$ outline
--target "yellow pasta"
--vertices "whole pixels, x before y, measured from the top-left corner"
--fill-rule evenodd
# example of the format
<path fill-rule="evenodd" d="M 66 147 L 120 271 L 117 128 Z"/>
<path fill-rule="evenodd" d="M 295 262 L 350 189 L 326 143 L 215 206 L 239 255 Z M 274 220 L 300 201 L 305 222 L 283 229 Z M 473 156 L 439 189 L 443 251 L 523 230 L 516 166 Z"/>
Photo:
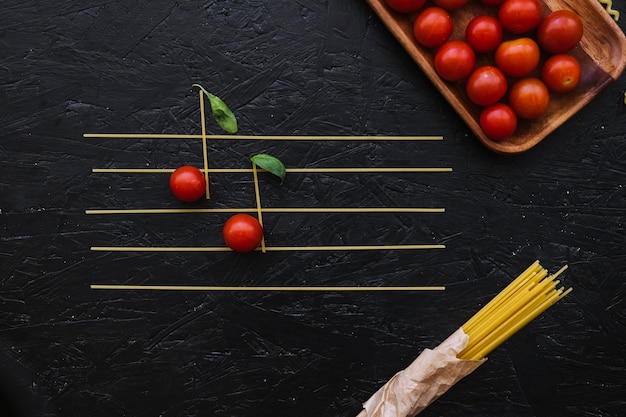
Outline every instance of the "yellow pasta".
<path fill-rule="evenodd" d="M 207 139 L 206 124 L 205 112 L 204 99 L 204 92 L 200 88 L 199 95 L 200 105 L 201 123 L 202 141 L 203 159 L 205 182 L 205 195 L 206 199 L 210 199 L 210 190 L 209 171 Z"/>
<path fill-rule="evenodd" d="M 559 281 L 555 279 L 568 267 L 564 266 L 556 273 L 549 276 L 547 271 L 537 260 L 462 326 L 463 331 L 470 337 L 467 345 L 456 357 L 467 360 L 481 360 L 497 347 L 556 302 L 567 295 L 572 289 L 557 288 Z"/>
<path fill-rule="evenodd" d="M 456 331 L 441 344 L 433 349 L 424 350 L 408 367 L 396 374 L 363 404 L 364 409 L 357 417 L 374 416 L 414 416 L 423 410 L 455 384 L 480 366 L 488 354 L 552 305 L 569 293 L 571 289 L 557 288 L 560 282 L 556 279 L 568 266 L 564 266 L 557 273 L 548 276 L 548 272 L 536 261 L 531 265 Z"/>
<path fill-rule="evenodd" d="M 514 281 L 502 291 L 475 315 L 462 326 L 466 332 L 473 330 L 474 327 L 478 325 L 477 323 L 484 322 L 484 317 L 490 314 L 495 309 L 510 297 L 510 295 L 530 277 L 535 275 L 541 268 L 538 261 L 536 261 Z"/>
<path fill-rule="evenodd" d="M 599 0 L 600 3 L 604 6 L 608 13 L 612 16 L 615 21 L 619 21 L 618 20 L 620 16 L 620 12 L 612 8 L 613 3 L 612 0 Z"/>

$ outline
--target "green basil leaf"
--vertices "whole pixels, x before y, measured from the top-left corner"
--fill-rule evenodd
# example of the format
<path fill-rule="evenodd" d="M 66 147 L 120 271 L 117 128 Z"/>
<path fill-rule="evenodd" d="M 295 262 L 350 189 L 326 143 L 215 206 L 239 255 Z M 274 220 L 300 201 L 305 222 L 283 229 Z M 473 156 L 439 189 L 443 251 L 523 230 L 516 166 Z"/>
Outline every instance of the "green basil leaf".
<path fill-rule="evenodd" d="M 284 181 L 286 176 L 286 169 L 283 163 L 277 158 L 273 156 L 266 154 L 258 154 L 249 159 L 259 167 L 273 174 L 281 179 L 281 185 Z"/>
<path fill-rule="evenodd" d="M 193 84 L 193 86 L 198 87 L 208 98 L 210 103 L 212 114 L 214 119 L 222 129 L 228 133 L 233 134 L 237 133 L 238 129 L 237 120 L 234 114 L 220 98 L 212 94 L 198 84 Z"/>
<path fill-rule="evenodd" d="M 218 97 L 214 95 L 210 94 L 208 95 L 214 119 L 220 126 L 223 130 L 231 134 L 237 133 L 238 129 L 237 122 L 236 118 L 232 112 L 222 100 Z"/>

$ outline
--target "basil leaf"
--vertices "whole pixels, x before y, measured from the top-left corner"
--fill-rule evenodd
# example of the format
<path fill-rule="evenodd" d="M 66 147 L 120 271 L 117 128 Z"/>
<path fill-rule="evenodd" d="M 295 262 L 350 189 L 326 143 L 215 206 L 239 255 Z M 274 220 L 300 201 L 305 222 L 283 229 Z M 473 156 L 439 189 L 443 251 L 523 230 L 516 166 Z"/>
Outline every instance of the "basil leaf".
<path fill-rule="evenodd" d="M 236 118 L 232 112 L 227 106 L 219 97 L 210 94 L 208 95 L 214 119 L 220 126 L 223 130 L 231 134 L 237 133 L 238 129 L 237 122 Z"/>
<path fill-rule="evenodd" d="M 281 179 L 281 185 L 284 181 L 286 176 L 286 169 L 283 163 L 277 158 L 267 154 L 258 154 L 249 159 L 259 167 L 273 174 Z"/>
<path fill-rule="evenodd" d="M 214 119 L 223 130 L 231 134 L 237 133 L 238 129 L 237 120 L 233 113 L 223 101 L 218 97 L 212 94 L 198 84 L 193 84 L 193 86 L 197 87 L 208 97 Z"/>

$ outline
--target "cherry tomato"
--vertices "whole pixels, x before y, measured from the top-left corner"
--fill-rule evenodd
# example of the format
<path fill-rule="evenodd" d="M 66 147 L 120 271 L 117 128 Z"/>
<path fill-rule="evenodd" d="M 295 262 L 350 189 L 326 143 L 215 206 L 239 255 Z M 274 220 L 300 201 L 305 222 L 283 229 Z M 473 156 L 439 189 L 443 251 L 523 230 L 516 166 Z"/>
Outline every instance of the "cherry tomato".
<path fill-rule="evenodd" d="M 466 5 L 469 1 L 470 0 L 433 0 L 433 3 L 437 6 L 450 11 L 459 9 L 460 8 Z"/>
<path fill-rule="evenodd" d="M 561 94 L 569 92 L 575 89 L 579 85 L 581 74 L 581 69 L 578 60 L 572 56 L 567 54 L 556 54 L 548 58 L 544 63 L 542 67 L 541 77 L 544 82 L 550 91 Z"/>
<path fill-rule="evenodd" d="M 444 43 L 437 51 L 434 60 L 435 69 L 441 78 L 453 82 L 462 80 L 468 77 L 474 68 L 476 60 L 475 54 L 470 45 L 463 41 L 459 40 L 454 40 Z"/>
<path fill-rule="evenodd" d="M 426 0 L 386 0 L 387 5 L 391 8 L 399 12 L 404 13 L 413 13 L 420 9 L 426 2 Z"/>
<path fill-rule="evenodd" d="M 473 18 L 468 24 L 466 28 L 465 35 L 466 40 L 477 53 L 485 53 L 494 51 L 502 41 L 503 35 L 503 29 L 501 23 L 494 17 L 486 15 L 481 15 Z"/>
<path fill-rule="evenodd" d="M 414 35 L 417 41 L 423 46 L 429 48 L 434 48 L 439 46 L 448 40 L 452 33 L 453 27 L 453 20 L 447 11 L 438 7 L 429 7 L 420 12 L 415 20 L 413 28 Z"/>
<path fill-rule="evenodd" d="M 482 3 L 488 6 L 494 6 L 501 5 L 505 1 L 507 0 L 481 0 Z"/>
<path fill-rule="evenodd" d="M 555 54 L 565 53 L 576 46 L 581 40 L 583 33 L 583 24 L 579 16 L 575 13 L 569 10 L 558 10 L 552 12 L 543 18 L 537 29 L 537 39 L 540 46 L 548 52 Z"/>
<path fill-rule="evenodd" d="M 172 193 L 179 199 L 185 202 L 192 202 L 198 200 L 205 194 L 206 186 L 206 182 L 205 177 L 201 170 L 193 166 L 189 166 L 185 165 L 178 168 L 171 174 L 169 183 Z"/>
<path fill-rule="evenodd" d="M 516 34 L 522 34 L 535 29 L 542 19 L 542 9 L 539 0 L 506 0 L 500 7 L 498 13 L 498 17 L 503 27 L 510 32 Z"/>
<path fill-rule="evenodd" d="M 530 77 L 517 81 L 511 88 L 509 94 L 509 103 L 519 118 L 530 119 L 538 118 L 546 112 L 549 106 L 550 100 L 550 96 L 549 91 L 544 83 L 539 79 Z"/>
<path fill-rule="evenodd" d="M 471 101 L 478 105 L 485 106 L 492 104 L 500 100 L 506 94 L 507 88 L 507 81 L 505 75 L 496 67 L 487 65 L 476 68 L 467 79 L 466 88 L 467 93 Z"/>
<path fill-rule="evenodd" d="M 518 122 L 517 117 L 513 109 L 508 105 L 504 103 L 495 103 L 483 109 L 480 115 L 479 122 L 482 129 L 487 136 L 494 140 L 503 140 L 513 135 L 517 127 Z"/>
<path fill-rule="evenodd" d="M 540 48 L 533 39 L 525 37 L 503 42 L 497 48 L 495 54 L 495 60 L 496 66 L 504 72 L 508 77 L 522 77 L 528 75 L 538 66 L 540 59 Z"/>
<path fill-rule="evenodd" d="M 254 250 L 261 244 L 263 236 L 263 228 L 256 218 L 247 214 L 240 213 L 234 215 L 228 219 L 223 228 L 223 237 L 226 245 L 236 252 L 250 252 Z"/>

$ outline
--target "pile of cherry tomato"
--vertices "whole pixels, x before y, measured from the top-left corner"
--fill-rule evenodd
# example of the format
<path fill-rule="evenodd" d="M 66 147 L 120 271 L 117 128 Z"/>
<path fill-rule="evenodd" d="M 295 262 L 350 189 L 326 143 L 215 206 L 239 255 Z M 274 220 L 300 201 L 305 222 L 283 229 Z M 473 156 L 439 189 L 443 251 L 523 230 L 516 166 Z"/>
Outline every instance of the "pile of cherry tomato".
<path fill-rule="evenodd" d="M 413 25 L 413 33 L 417 42 L 424 47 L 435 49 L 434 66 L 439 77 L 450 82 L 463 82 L 470 101 L 482 107 L 479 123 L 484 133 L 493 140 L 503 140 L 513 135 L 517 128 L 519 119 L 534 119 L 540 117 L 548 110 L 551 94 L 565 94 L 578 87 L 581 75 L 581 68 L 577 59 L 568 52 L 580 43 L 583 32 L 583 25 L 579 16 L 571 10 L 555 10 L 544 15 L 539 0 L 431 0 L 433 4 L 427 4 L 427 0 L 386 0 L 389 7 L 399 12 L 416 16 Z M 493 6 L 493 14 L 475 16 L 465 28 L 464 39 L 451 39 L 454 27 L 453 19 L 450 13 L 467 5 L 471 1 L 481 2 L 487 6 Z M 477 53 L 490 57 L 489 65 L 477 65 Z"/>

